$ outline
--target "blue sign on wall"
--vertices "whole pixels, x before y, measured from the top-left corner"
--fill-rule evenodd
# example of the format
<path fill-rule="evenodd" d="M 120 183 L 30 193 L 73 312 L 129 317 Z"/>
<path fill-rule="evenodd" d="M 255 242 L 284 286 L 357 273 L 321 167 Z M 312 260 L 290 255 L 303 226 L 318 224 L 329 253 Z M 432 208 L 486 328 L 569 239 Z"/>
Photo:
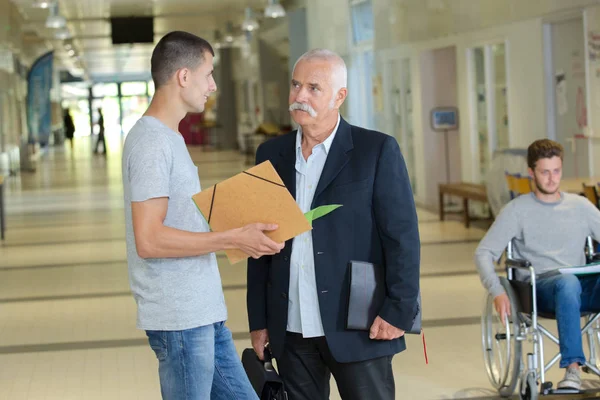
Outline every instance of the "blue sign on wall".
<path fill-rule="evenodd" d="M 34 143 L 39 142 L 42 147 L 48 143 L 51 132 L 51 109 L 50 92 L 52 87 L 53 75 L 53 52 L 51 51 L 43 55 L 34 63 L 29 72 L 27 79 L 28 83 L 27 104 L 27 119 L 29 131 L 28 143 Z"/>
<path fill-rule="evenodd" d="M 458 118 L 458 109 L 455 107 L 440 107 L 432 109 L 431 114 L 431 127 L 433 131 L 441 132 L 449 130 L 457 130 L 459 125 Z"/>

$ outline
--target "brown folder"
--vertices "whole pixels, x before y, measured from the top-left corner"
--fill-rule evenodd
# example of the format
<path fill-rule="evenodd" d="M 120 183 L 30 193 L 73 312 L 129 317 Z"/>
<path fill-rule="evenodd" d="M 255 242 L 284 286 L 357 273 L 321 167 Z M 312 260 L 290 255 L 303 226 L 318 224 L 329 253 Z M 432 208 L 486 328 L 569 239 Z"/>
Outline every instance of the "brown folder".
<path fill-rule="evenodd" d="M 220 232 L 245 226 L 252 223 L 274 223 L 280 227 L 275 231 L 268 232 L 267 236 L 279 243 L 289 240 L 311 229 L 311 225 L 286 187 L 270 162 L 266 161 L 193 196 L 193 200 L 207 221 L 213 232 Z M 232 265 L 249 257 L 240 249 L 225 251 L 229 260 Z"/>

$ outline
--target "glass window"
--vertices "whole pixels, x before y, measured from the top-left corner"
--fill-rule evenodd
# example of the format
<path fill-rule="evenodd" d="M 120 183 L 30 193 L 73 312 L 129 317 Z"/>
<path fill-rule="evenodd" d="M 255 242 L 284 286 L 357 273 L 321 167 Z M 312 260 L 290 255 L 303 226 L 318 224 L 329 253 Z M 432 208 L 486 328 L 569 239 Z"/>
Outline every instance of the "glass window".
<path fill-rule="evenodd" d="M 355 88 L 353 69 L 352 71 L 351 58 L 348 56 L 342 56 L 347 68 L 348 72 L 347 78 L 348 80 L 347 85 L 349 89 Z M 345 117 L 347 121 L 352 121 L 352 114 L 354 111 L 350 105 L 351 105 L 349 98 L 341 105 L 340 109 L 340 113 Z"/>
<path fill-rule="evenodd" d="M 404 158 L 413 190 L 417 194 L 416 183 L 416 169 L 414 139 L 413 114 L 412 98 L 411 65 L 410 59 L 406 58 L 399 60 L 390 60 L 389 66 L 391 85 L 387 90 L 389 90 L 391 103 L 390 106 L 392 118 L 393 134 L 399 143 Z"/>
<path fill-rule="evenodd" d="M 153 81 L 151 79 L 148 83 L 148 94 L 151 98 L 154 95 L 155 91 L 155 86 Z"/>
<path fill-rule="evenodd" d="M 374 52 L 370 50 L 363 53 L 363 68 L 362 75 L 364 78 L 364 83 L 365 87 L 364 89 L 366 97 L 371 99 L 365 103 L 366 109 L 366 120 L 364 126 L 371 129 L 375 129 L 376 127 L 374 116 L 373 82 L 375 63 Z"/>
<path fill-rule="evenodd" d="M 62 102 L 62 107 L 65 109 L 69 109 L 75 125 L 75 131 L 74 136 L 77 137 L 88 136 L 91 134 L 90 119 L 89 117 L 90 113 L 88 99 L 86 98 L 71 98 L 69 99 L 64 99 Z"/>
<path fill-rule="evenodd" d="M 348 70 L 348 87 L 350 92 L 354 94 L 348 98 L 348 111 L 347 118 L 352 124 L 361 126 L 371 129 L 376 129 L 375 119 L 373 93 L 373 80 L 375 64 L 374 52 L 370 49 L 360 49 L 354 51 L 350 58 L 350 63 L 346 62 Z"/>
<path fill-rule="evenodd" d="M 372 0 L 365 0 L 363 1 L 351 1 L 350 7 L 351 11 L 353 38 L 355 44 L 372 41 L 374 37 L 374 27 L 372 5 Z"/>
<path fill-rule="evenodd" d="M 412 93 L 411 68 L 410 59 L 404 59 L 402 62 L 402 87 L 400 95 L 404 98 L 401 99 L 402 112 L 404 115 L 403 121 L 404 141 L 404 150 L 403 155 L 405 158 L 409 175 L 412 185 L 413 191 L 417 192 L 415 152 L 414 139 L 413 116 Z"/>
<path fill-rule="evenodd" d="M 109 96 L 112 97 L 118 96 L 118 83 L 98 83 L 93 85 L 92 90 L 93 97 L 97 98 L 101 98 Z"/>
<path fill-rule="evenodd" d="M 476 115 L 475 125 L 479 148 L 479 178 L 484 180 L 489 168 L 493 154 L 496 150 L 509 148 L 508 114 L 505 45 L 500 43 L 471 49 L 472 59 L 472 96 L 475 109 L 471 111 Z"/>
<path fill-rule="evenodd" d="M 65 83 L 60 85 L 61 95 L 61 99 L 82 98 L 88 98 L 89 94 L 87 85 L 79 83 Z"/>
<path fill-rule="evenodd" d="M 502 42 L 502 44 L 493 45 L 492 48 L 494 64 L 495 80 L 495 93 L 494 91 L 496 114 L 495 118 L 496 128 L 496 149 L 505 149 L 509 147 L 508 122 L 508 109 L 507 92 L 506 69 L 505 46 Z"/>
<path fill-rule="evenodd" d="M 122 130 L 124 134 L 128 134 L 133 126 L 144 113 L 148 107 L 148 97 L 144 96 L 136 96 L 126 97 L 122 98 Z"/>
<path fill-rule="evenodd" d="M 121 85 L 121 92 L 122 96 L 134 96 L 141 95 L 146 96 L 146 88 L 147 82 L 123 82 Z"/>
<path fill-rule="evenodd" d="M 118 96 L 105 97 L 101 99 L 94 99 L 92 102 L 92 120 L 94 124 L 92 127 L 92 134 L 99 134 L 99 127 L 97 124 L 99 117 L 98 109 L 101 108 L 103 112 L 105 133 L 107 140 L 111 141 L 110 139 L 114 137 L 119 137 L 122 131 L 120 123 L 120 109 Z M 110 143 L 106 144 L 111 147 Z"/>

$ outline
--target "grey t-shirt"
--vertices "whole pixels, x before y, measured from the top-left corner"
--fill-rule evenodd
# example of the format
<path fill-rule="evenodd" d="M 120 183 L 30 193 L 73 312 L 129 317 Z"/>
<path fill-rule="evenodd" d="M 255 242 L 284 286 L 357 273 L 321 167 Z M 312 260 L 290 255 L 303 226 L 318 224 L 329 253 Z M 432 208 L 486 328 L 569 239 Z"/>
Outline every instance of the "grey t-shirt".
<path fill-rule="evenodd" d="M 505 292 L 494 270 L 494 260 L 498 260 L 512 238 L 515 258 L 528 260 L 535 269 L 536 275 L 563 267 L 585 265 L 585 255 L 584 250 L 586 237 L 591 236 L 596 240 L 600 239 L 600 211 L 584 197 L 568 193 L 561 193 L 561 200 L 555 203 L 546 203 L 539 200 L 534 194 L 522 195 L 508 203 L 502 210 L 485 236 L 480 243 L 475 253 L 475 261 L 483 285 L 494 297 Z"/>
<path fill-rule="evenodd" d="M 215 254 L 193 257 L 156 259 L 143 259 L 138 256 L 134 236 L 131 211 L 131 202 L 139 202 L 154 198 L 168 197 L 168 209 L 163 225 L 190 232 L 209 232 L 209 226 L 193 202 L 192 196 L 201 190 L 197 169 L 190 156 L 182 136 L 153 117 L 144 116 L 133 126 L 125 141 L 122 159 L 127 251 L 130 286 L 138 307 L 137 327 L 146 330 L 185 330 L 226 320 L 227 314 L 219 271 Z"/>

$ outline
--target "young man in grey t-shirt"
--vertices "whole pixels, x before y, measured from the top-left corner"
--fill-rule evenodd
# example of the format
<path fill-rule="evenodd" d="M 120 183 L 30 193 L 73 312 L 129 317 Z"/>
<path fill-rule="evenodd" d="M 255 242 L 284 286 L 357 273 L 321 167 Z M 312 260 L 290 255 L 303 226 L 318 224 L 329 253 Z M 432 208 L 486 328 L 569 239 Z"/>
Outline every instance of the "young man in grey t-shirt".
<path fill-rule="evenodd" d="M 245 374 L 228 328 L 224 325 L 227 315 L 220 277 L 214 251 L 237 248 L 254 257 L 277 254 L 284 244 L 274 243 L 263 232 L 276 229 L 274 225 L 256 224 L 225 232 L 213 233 L 193 203 L 191 196 L 201 190 L 197 169 L 190 156 L 178 126 L 187 113 L 203 111 L 207 98 L 217 89 L 212 75 L 214 51 L 207 41 L 186 32 L 171 32 L 160 40 L 152 53 L 151 70 L 156 90 L 149 108 L 128 134 L 123 151 L 122 167 L 126 221 L 126 238 L 130 285 L 138 307 L 137 327 L 146 331 L 150 344 L 159 361 L 159 373 L 162 397 L 169 400 L 240 399 L 257 399 L 256 395 Z"/>
<path fill-rule="evenodd" d="M 519 196 L 505 206 L 476 250 L 475 259 L 482 283 L 494 298 L 495 307 L 502 319 L 511 312 L 509 300 L 494 269 L 494 261 L 500 258 L 509 241 L 513 240 L 516 257 L 528 260 L 538 274 L 565 267 L 585 264 L 584 246 L 587 237 L 591 236 L 596 240 L 600 240 L 600 210 L 584 197 L 559 191 L 562 170 L 563 148 L 559 143 L 543 138 L 531 144 L 528 149 L 529 174 L 534 185 L 532 193 Z M 559 332 L 561 358 L 560 367 L 566 369 L 564 380 L 558 383 L 558 387 L 580 389 L 581 383 L 579 366 L 585 363 L 580 330 L 580 312 L 600 308 L 600 275 L 578 277 L 574 275 L 557 275 L 550 277 L 541 277 L 536 281 L 538 311 L 555 313 Z"/>

